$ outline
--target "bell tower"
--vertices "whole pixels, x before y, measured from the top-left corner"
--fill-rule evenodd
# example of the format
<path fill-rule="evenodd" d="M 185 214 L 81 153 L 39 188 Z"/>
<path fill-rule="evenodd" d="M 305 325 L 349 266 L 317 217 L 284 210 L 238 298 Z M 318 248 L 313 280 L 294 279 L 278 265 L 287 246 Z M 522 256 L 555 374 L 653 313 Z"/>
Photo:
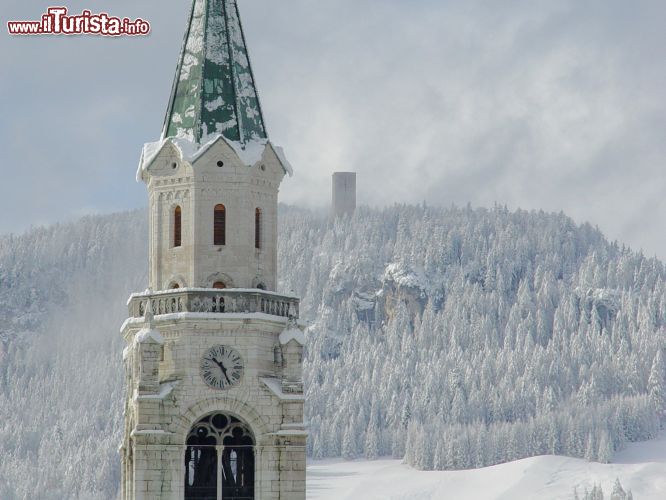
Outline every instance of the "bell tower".
<path fill-rule="evenodd" d="M 235 0 L 194 0 L 160 139 L 144 146 L 136 178 L 147 185 L 149 197 L 149 287 L 145 292 L 133 294 L 128 302 L 129 316 L 121 331 L 126 343 L 124 354 L 126 383 L 125 430 L 122 447 L 122 500 L 305 500 L 305 430 L 303 415 L 302 355 L 304 340 L 297 297 L 277 292 L 277 197 L 282 177 L 293 174 L 281 148 L 273 145 L 268 138 L 238 10 Z"/>

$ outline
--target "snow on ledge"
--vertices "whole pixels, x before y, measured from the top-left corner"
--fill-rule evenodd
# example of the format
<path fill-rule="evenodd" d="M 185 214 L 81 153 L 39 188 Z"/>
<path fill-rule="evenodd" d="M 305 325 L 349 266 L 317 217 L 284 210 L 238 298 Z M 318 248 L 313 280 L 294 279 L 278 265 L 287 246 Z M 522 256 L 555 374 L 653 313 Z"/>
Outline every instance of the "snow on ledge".
<path fill-rule="evenodd" d="M 283 392 L 280 380 L 276 378 L 264 377 L 259 377 L 260 381 L 264 383 L 269 390 L 279 399 L 285 401 L 305 401 L 305 396 L 301 394 L 289 394 Z"/>
<path fill-rule="evenodd" d="M 422 271 L 412 269 L 401 263 L 395 262 L 396 263 L 391 263 L 386 266 L 382 279 L 383 282 L 392 282 L 399 286 L 423 290 L 427 290 L 427 279 Z"/>
<path fill-rule="evenodd" d="M 174 433 L 158 429 L 154 429 L 156 430 L 134 430 L 131 432 L 131 436 L 144 435 L 171 435 Z"/>
<path fill-rule="evenodd" d="M 306 341 L 304 333 L 295 325 L 290 325 L 279 335 L 279 341 L 281 345 L 285 345 L 294 340 L 304 347 Z"/>
<path fill-rule="evenodd" d="M 300 430 L 305 428 L 307 423 L 303 422 L 299 422 L 297 423 L 286 423 L 282 424 L 282 428 L 284 429 L 291 430 Z"/>
<path fill-rule="evenodd" d="M 162 321 L 166 322 L 170 321 L 189 320 L 241 320 L 250 319 L 261 320 L 274 323 L 286 324 L 289 318 L 262 313 L 208 313 L 186 312 L 180 313 L 172 313 L 155 316 L 154 320 L 157 324 Z M 121 327 L 119 332 L 123 333 L 130 326 L 142 325 L 146 322 L 143 317 L 137 317 L 135 318 L 127 318 Z M 301 321 L 298 325 L 304 325 Z"/>
<path fill-rule="evenodd" d="M 191 288 L 184 288 L 170 289 L 158 291 L 146 290 L 144 292 L 132 293 L 127 301 L 127 305 L 129 306 L 132 300 L 136 298 L 152 297 L 166 295 L 191 292 L 197 293 L 208 292 L 237 293 L 259 293 L 263 295 L 267 295 L 280 298 L 299 299 L 296 295 L 263 290 L 259 289 L 233 288 L 218 289 L 193 287 Z"/>
<path fill-rule="evenodd" d="M 135 344 L 144 343 L 148 343 L 152 341 L 152 343 L 156 343 L 162 345 L 166 342 L 160 332 L 154 329 L 150 328 L 144 328 L 137 332 L 134 340 Z M 143 317 L 141 321 L 145 321 Z"/>
<path fill-rule="evenodd" d="M 294 170 L 292 165 L 287 159 L 283 148 L 279 146 L 274 146 L 271 144 L 276 155 L 282 164 L 283 167 L 290 177 L 293 177 Z"/>
<path fill-rule="evenodd" d="M 269 434 L 273 436 L 288 437 L 300 437 L 305 436 L 306 438 L 309 434 L 309 432 L 304 430 L 279 430 L 279 431 Z"/>
<path fill-rule="evenodd" d="M 144 179 L 143 175 L 163 149 L 167 143 L 173 145 L 178 152 L 181 161 L 193 163 L 216 143 L 221 140 L 232 148 L 242 163 L 248 166 L 254 165 L 260 161 L 267 146 L 272 148 L 286 173 L 293 177 L 293 167 L 286 158 L 283 148 L 275 146 L 266 139 L 255 140 L 245 144 L 229 140 L 221 134 L 216 134 L 207 137 L 199 143 L 194 142 L 186 138 L 180 137 L 171 137 L 154 142 L 144 143 L 135 179 L 140 182 Z"/>
<path fill-rule="evenodd" d="M 171 394 L 177 384 L 169 382 L 171 383 L 164 383 L 160 385 L 160 392 L 157 394 L 148 394 L 140 395 L 135 393 L 134 398 L 135 401 L 144 400 L 163 400 Z"/>

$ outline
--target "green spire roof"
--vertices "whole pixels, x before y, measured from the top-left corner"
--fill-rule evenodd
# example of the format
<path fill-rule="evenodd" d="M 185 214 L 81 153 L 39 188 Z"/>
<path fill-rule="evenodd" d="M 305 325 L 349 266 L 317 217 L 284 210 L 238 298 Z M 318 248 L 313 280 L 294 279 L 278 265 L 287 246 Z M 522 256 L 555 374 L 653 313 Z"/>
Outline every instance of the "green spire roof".
<path fill-rule="evenodd" d="M 189 22 L 177 69 L 163 131 L 162 138 L 181 137 L 201 145 L 209 137 L 220 134 L 228 140 L 243 144 L 268 138 L 246 46 L 236 0 L 193 0 Z"/>

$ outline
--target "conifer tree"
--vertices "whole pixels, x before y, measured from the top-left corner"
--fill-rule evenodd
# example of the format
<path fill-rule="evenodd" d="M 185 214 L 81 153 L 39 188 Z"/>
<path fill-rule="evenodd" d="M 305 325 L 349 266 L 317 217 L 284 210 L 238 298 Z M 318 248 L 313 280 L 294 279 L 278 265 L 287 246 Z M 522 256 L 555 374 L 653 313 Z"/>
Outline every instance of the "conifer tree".
<path fill-rule="evenodd" d="M 666 373 L 662 350 L 659 348 L 653 360 L 648 381 L 648 389 L 650 398 L 658 414 L 662 421 L 666 420 L 666 383 L 664 379 Z"/>
<path fill-rule="evenodd" d="M 366 432 L 366 436 L 364 448 L 365 450 L 365 457 L 369 460 L 376 460 L 379 456 L 379 434 L 376 422 L 371 418 L 368 428 Z"/>
<path fill-rule="evenodd" d="M 356 441 L 354 429 L 351 423 L 346 426 L 342 442 L 342 447 L 341 451 L 342 457 L 346 460 L 352 460 L 356 458 Z"/>
<path fill-rule="evenodd" d="M 597 459 L 600 463 L 610 463 L 612 458 L 613 450 L 611 442 L 607 432 L 605 430 L 601 435 L 598 448 Z"/>
<path fill-rule="evenodd" d="M 616 478 L 616 480 L 614 484 L 613 489 L 610 496 L 610 500 L 627 500 L 627 495 L 622 486 L 619 480 L 619 478 Z"/>

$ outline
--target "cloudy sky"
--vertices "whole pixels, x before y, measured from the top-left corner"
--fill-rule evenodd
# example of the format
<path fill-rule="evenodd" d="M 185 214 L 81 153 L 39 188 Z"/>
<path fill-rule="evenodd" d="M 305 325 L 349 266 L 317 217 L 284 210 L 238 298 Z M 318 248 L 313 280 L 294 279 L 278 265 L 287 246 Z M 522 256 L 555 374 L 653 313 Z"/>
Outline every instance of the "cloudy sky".
<path fill-rule="evenodd" d="M 281 201 L 322 208 L 330 201 L 330 174 L 337 170 L 356 170 L 359 175 L 359 200 L 371 206 L 397 202 L 491 206 L 496 202 L 514 208 L 563 211 L 578 221 L 598 225 L 608 236 L 666 260 L 666 1 L 654 0 L 239 0 L 266 119 L 273 142 L 284 146 L 297 174 L 283 184 Z M 19 232 L 31 226 L 146 205 L 145 188 L 133 181 L 141 144 L 158 139 L 191 0 L 74 0 L 63 3 L 76 13 L 84 8 L 124 17 L 142 17 L 152 24 L 152 34 L 146 38 L 104 39 L 93 37 L 11 37 L 6 33 L 5 20 L 38 19 L 52 1 L 2 0 L 3 33 L 0 37 L 0 170 L 0 233 Z"/>

